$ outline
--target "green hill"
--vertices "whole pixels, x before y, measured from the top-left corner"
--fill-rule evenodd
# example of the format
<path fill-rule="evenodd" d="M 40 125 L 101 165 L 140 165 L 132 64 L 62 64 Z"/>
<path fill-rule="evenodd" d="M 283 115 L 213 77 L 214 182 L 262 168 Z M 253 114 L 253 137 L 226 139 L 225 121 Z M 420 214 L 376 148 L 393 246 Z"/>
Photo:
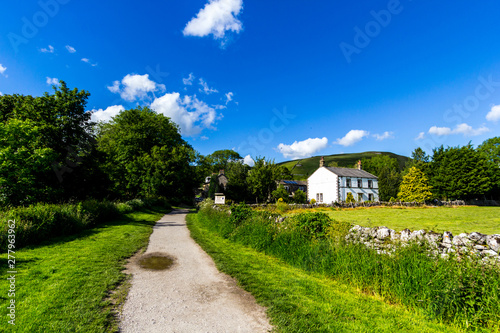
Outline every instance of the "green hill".
<path fill-rule="evenodd" d="M 325 164 L 326 166 L 333 161 L 337 162 L 339 167 L 354 167 L 357 162 L 358 161 L 364 158 L 370 158 L 379 155 L 387 155 L 398 160 L 401 170 L 409 159 L 408 157 L 388 152 L 364 152 L 362 153 L 339 154 L 324 156 Z M 319 163 L 321 156 L 315 156 L 309 158 L 279 163 L 280 164 L 290 169 L 296 180 L 305 180 L 310 175 L 319 167 Z"/>

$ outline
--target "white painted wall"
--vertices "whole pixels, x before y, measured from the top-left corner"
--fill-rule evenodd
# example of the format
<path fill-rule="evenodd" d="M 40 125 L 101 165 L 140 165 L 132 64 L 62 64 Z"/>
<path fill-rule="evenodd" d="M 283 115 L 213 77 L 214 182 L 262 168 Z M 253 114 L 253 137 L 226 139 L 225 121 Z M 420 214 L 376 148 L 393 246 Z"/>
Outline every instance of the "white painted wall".
<path fill-rule="evenodd" d="M 378 184 L 378 179 L 372 179 L 373 183 L 373 188 L 368 188 L 368 178 L 362 178 L 362 188 L 359 188 L 357 181 L 360 178 L 340 177 L 340 201 L 346 201 L 347 193 L 350 192 L 352 193 L 355 200 L 358 200 L 358 195 L 360 192 L 363 196 L 363 201 L 369 201 L 369 194 L 373 194 L 373 201 L 379 201 Z M 351 187 L 349 188 L 346 187 L 346 179 L 351 178 Z"/>
<path fill-rule="evenodd" d="M 321 167 L 312 174 L 308 179 L 308 199 L 311 200 L 313 199 L 320 203 L 317 199 L 317 194 L 323 193 L 323 199 L 322 203 L 331 204 L 333 202 L 338 201 L 337 195 L 338 191 L 337 182 L 337 175 L 328 170 L 324 167 Z"/>
<path fill-rule="evenodd" d="M 373 183 L 373 188 L 368 188 L 368 178 L 361 178 L 362 182 L 362 187 L 358 188 L 358 178 L 352 177 L 339 177 L 324 167 L 321 167 L 314 172 L 308 179 L 308 190 L 307 195 L 309 201 L 313 199 L 320 203 L 330 204 L 339 201 L 345 201 L 348 192 L 351 192 L 357 201 L 359 192 L 363 195 L 362 201 L 369 201 L 369 194 L 373 194 L 373 201 L 379 201 L 378 184 L 378 179 L 371 179 Z M 347 189 L 346 184 L 346 178 L 351 178 L 351 187 Z M 323 193 L 323 200 L 321 203 L 317 198 L 317 194 Z M 338 198 L 339 189 L 337 184 L 340 183 L 340 198 Z"/>

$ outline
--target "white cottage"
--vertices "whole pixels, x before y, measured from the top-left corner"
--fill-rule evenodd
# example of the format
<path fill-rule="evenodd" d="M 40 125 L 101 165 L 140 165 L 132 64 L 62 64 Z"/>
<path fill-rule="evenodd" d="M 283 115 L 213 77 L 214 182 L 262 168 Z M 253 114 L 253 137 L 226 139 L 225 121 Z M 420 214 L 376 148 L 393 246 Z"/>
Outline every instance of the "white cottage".
<path fill-rule="evenodd" d="M 353 195 L 354 199 L 358 201 L 379 201 L 378 182 L 377 177 L 361 169 L 361 161 L 358 161 L 358 169 L 333 167 L 325 167 L 323 156 L 320 161 L 320 168 L 315 171 L 307 180 L 308 186 L 308 200 L 314 199 L 318 203 L 323 203 L 330 204 L 334 202 L 344 202 L 349 192 Z"/>

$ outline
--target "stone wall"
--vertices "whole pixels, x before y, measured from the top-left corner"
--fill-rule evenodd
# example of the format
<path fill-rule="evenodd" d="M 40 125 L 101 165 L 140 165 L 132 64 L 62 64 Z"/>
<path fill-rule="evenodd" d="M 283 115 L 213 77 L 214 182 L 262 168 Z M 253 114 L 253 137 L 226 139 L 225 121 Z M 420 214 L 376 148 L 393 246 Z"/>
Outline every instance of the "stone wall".
<path fill-rule="evenodd" d="M 484 262 L 495 262 L 500 263 L 500 234 L 487 235 L 476 232 L 468 233 L 464 233 L 454 236 L 451 232 L 447 231 L 443 233 L 428 232 L 424 230 L 412 231 L 408 229 L 397 232 L 386 227 L 380 227 L 368 228 L 357 225 L 351 228 L 346 238 L 347 242 L 360 243 L 381 253 L 391 254 L 395 249 L 401 246 L 406 246 L 412 242 L 421 244 L 423 246 L 428 246 L 432 254 L 447 258 L 451 253 L 464 254 L 473 254 L 479 256 Z"/>

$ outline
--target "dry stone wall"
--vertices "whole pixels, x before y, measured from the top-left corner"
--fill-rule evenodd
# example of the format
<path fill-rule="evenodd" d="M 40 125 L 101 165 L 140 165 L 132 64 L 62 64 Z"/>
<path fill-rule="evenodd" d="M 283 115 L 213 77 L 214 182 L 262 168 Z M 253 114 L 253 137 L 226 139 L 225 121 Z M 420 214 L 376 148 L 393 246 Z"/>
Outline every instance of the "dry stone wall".
<path fill-rule="evenodd" d="M 485 262 L 493 262 L 500 263 L 500 234 L 486 235 L 478 232 L 464 233 L 454 236 L 451 232 L 447 231 L 443 233 L 428 232 L 424 230 L 413 231 L 406 229 L 400 232 L 384 227 L 379 227 L 369 228 L 356 225 L 349 232 L 345 239 L 350 242 L 363 244 L 367 247 L 376 250 L 380 253 L 390 254 L 400 246 L 406 246 L 413 242 L 428 246 L 431 252 L 442 257 L 448 257 L 451 253 L 474 255 L 478 256 Z"/>

